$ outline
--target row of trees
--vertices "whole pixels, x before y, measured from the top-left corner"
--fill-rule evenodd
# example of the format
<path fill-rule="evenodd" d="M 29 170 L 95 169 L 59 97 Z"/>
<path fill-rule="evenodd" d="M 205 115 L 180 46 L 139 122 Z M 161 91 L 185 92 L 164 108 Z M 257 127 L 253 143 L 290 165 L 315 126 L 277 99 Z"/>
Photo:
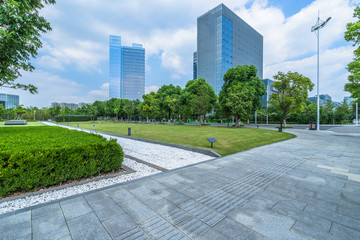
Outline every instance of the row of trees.
<path fill-rule="evenodd" d="M 241 120 L 253 120 L 254 112 L 258 110 L 258 117 L 260 121 L 268 115 L 270 122 L 277 122 L 281 119 L 286 123 L 287 118 L 290 122 L 307 123 L 316 119 L 316 105 L 307 100 L 308 93 L 314 86 L 310 79 L 298 73 L 284 73 L 280 72 L 273 77 L 276 81 L 273 85 L 279 92 L 270 96 L 271 106 L 267 109 L 261 109 L 261 97 L 266 92 L 264 84 L 257 76 L 257 67 L 244 65 L 229 69 L 224 76 L 224 83 L 218 98 L 210 85 L 202 78 L 188 81 L 184 89 L 171 84 L 162 86 L 158 91 L 143 95 L 143 101 L 137 100 L 118 99 L 114 98 L 104 102 L 98 101 L 74 110 L 67 108 L 53 107 L 40 109 L 33 107 L 26 109 L 20 106 L 16 109 L 6 111 L 0 107 L 0 117 L 20 117 L 32 119 L 35 112 L 35 118 L 42 120 L 62 116 L 64 120 L 67 115 L 88 115 L 94 118 L 99 117 L 116 120 L 140 120 L 149 119 L 154 121 L 163 119 L 182 122 L 191 119 L 198 119 L 201 126 L 204 117 L 218 121 L 235 119 L 238 127 Z M 328 123 L 341 122 L 348 120 L 352 117 L 351 108 L 346 102 L 337 107 L 329 101 L 325 106 L 321 107 L 321 123 Z"/>

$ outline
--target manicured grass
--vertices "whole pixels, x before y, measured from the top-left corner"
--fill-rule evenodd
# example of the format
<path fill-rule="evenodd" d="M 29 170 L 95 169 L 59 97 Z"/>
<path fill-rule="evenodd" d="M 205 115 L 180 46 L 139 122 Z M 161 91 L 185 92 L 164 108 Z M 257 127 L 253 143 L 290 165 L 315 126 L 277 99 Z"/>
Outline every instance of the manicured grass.
<path fill-rule="evenodd" d="M 223 156 L 242 151 L 248 149 L 264 145 L 289 139 L 295 136 L 289 133 L 272 130 L 245 128 L 225 128 L 227 127 L 194 126 L 154 124 L 142 124 L 120 123 L 109 122 L 103 121 L 102 125 L 100 121 L 95 122 L 97 131 L 107 132 L 122 135 L 127 135 L 128 131 L 128 127 L 131 127 L 132 136 L 135 137 L 171 143 L 199 148 L 210 149 L 222 155 Z M 93 122 L 79 122 L 79 128 L 93 129 Z M 212 149 L 210 148 L 210 144 L 206 138 L 213 137 L 217 140 Z M 76 127 L 78 123 L 70 123 L 70 126 Z"/>

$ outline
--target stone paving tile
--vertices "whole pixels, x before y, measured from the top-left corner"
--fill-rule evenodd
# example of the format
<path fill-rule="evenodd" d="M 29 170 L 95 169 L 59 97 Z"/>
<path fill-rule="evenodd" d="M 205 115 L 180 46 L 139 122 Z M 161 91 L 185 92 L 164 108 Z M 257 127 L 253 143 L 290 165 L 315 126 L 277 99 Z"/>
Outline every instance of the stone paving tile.
<path fill-rule="evenodd" d="M 70 235 L 64 216 L 59 206 L 58 205 L 56 211 L 51 211 L 51 215 L 43 215 L 42 217 L 38 217 L 32 221 L 32 226 L 33 238 L 36 239 L 60 239 L 62 238 Z M 54 205 L 55 206 L 59 204 Z"/>
<path fill-rule="evenodd" d="M 293 232 L 303 235 L 308 238 L 314 239 L 325 240 L 335 240 L 339 239 L 338 237 L 332 234 L 327 231 L 322 231 L 324 230 L 315 227 L 311 224 L 307 224 L 300 221 L 297 221 L 293 226 L 291 230 Z"/>
<path fill-rule="evenodd" d="M 330 232 L 339 237 L 337 238 L 340 239 L 360 239 L 360 231 L 355 229 L 349 228 L 340 224 L 334 223 L 333 224 Z"/>
<path fill-rule="evenodd" d="M 186 235 L 177 229 L 163 218 L 159 216 L 157 216 L 144 222 L 140 225 L 143 230 L 151 237 L 154 239 L 189 239 Z"/>
<path fill-rule="evenodd" d="M 67 221 L 68 226 L 70 230 L 71 234 L 73 240 L 82 239 L 109 239 L 110 237 L 108 233 L 100 222 L 99 220 L 93 212 L 89 213 Z"/>
<path fill-rule="evenodd" d="M 157 215 L 154 211 L 142 202 L 139 200 L 135 198 L 128 201 L 127 202 L 119 203 L 120 207 L 137 223 L 141 223 L 142 222 Z"/>
<path fill-rule="evenodd" d="M 60 204 L 64 214 L 65 217 L 67 221 L 68 220 L 75 218 L 88 213 L 92 212 L 92 210 L 87 202 L 84 198 L 85 197 L 80 196 L 75 198 L 64 201 L 63 200 Z"/>
<path fill-rule="evenodd" d="M 62 210 L 59 203 L 57 203 L 53 204 L 47 205 L 41 208 L 37 208 L 32 210 L 31 212 L 31 216 L 32 220 L 34 220 L 40 218 L 49 218 L 53 216 L 54 214 L 56 215 L 59 211 L 62 215 Z"/>
<path fill-rule="evenodd" d="M 138 227 L 137 227 L 125 232 L 118 236 L 113 239 L 117 240 L 151 240 L 151 238 L 147 235 Z"/>
<path fill-rule="evenodd" d="M 136 197 L 135 196 L 121 186 L 118 186 L 116 187 L 104 190 L 104 192 L 116 202 L 124 202 L 132 199 Z"/>
<path fill-rule="evenodd" d="M 11 215 L 0 219 L 0 234 L 1 232 L 0 239 L 6 240 L 19 238 L 27 235 L 31 233 L 31 211 L 27 211 L 15 215 Z"/>
<path fill-rule="evenodd" d="M 214 228 L 231 239 L 265 239 L 265 237 L 245 226 L 228 218 L 224 218 L 220 223 L 218 223 Z"/>
<path fill-rule="evenodd" d="M 133 220 L 126 214 L 123 214 L 109 220 L 103 222 L 103 224 L 112 237 L 116 237 L 129 231 L 133 229 L 137 228 L 137 226 Z"/>
<path fill-rule="evenodd" d="M 88 202 L 97 201 L 101 199 L 108 198 L 109 196 L 103 191 L 98 191 L 88 194 L 84 195 L 84 197 Z"/>
<path fill-rule="evenodd" d="M 191 238 L 196 238 L 194 237 L 200 236 L 210 230 L 212 229 L 207 225 L 205 224 L 201 221 L 194 217 L 189 217 L 182 221 L 177 225 L 178 229 L 179 229 Z"/>

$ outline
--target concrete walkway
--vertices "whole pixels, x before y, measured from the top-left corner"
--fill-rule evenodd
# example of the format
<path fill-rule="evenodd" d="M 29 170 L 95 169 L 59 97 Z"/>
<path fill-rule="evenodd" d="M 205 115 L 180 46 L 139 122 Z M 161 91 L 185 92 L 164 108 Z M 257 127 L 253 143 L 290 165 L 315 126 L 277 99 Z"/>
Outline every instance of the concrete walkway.
<path fill-rule="evenodd" d="M 360 239 L 360 138 L 357 134 L 341 133 L 341 130 L 322 132 L 292 129 L 287 131 L 295 133 L 298 137 L 290 140 L 242 152 L 225 157 L 186 167 L 65 199 L 6 214 L 0 215 L 0 239 L 182 239 Z"/>

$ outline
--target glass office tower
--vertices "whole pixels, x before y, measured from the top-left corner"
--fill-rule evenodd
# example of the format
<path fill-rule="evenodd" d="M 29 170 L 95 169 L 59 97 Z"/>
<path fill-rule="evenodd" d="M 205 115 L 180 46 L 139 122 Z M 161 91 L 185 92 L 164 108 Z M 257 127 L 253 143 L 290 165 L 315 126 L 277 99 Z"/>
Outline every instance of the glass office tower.
<path fill-rule="evenodd" d="M 109 91 L 109 98 L 116 98 L 133 100 L 138 99 L 142 100 L 142 96 L 145 92 L 145 50 L 141 44 L 134 44 L 130 47 L 126 46 L 121 46 L 121 36 L 110 36 L 110 44 L 109 59 L 110 71 L 109 78 L 110 82 Z"/>
<path fill-rule="evenodd" d="M 198 61 L 197 56 L 197 52 L 194 52 L 193 55 L 193 79 L 197 79 L 197 67 Z"/>
<path fill-rule="evenodd" d="M 19 95 L 15 95 L 11 94 L 0 93 L 0 104 L 4 106 L 5 108 L 6 109 L 17 108 L 18 105 L 19 107 Z"/>
<path fill-rule="evenodd" d="M 241 65 L 253 65 L 258 69 L 257 76 L 262 79 L 263 75 L 263 37 L 249 25 L 223 4 L 221 4 L 204 14 L 197 19 L 197 78 L 203 77 L 214 89 L 216 94 L 219 94 L 223 84 L 223 76 L 229 68 Z"/>

